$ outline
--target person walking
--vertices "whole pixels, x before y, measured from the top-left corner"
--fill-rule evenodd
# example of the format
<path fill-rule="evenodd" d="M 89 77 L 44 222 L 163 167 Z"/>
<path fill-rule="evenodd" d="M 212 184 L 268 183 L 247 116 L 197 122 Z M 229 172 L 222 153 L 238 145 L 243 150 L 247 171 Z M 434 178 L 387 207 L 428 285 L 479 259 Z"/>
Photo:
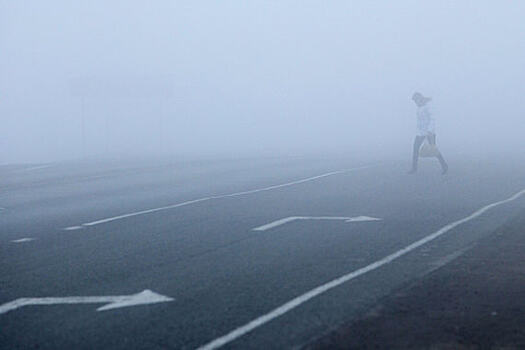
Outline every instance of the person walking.
<path fill-rule="evenodd" d="M 409 173 L 412 174 L 417 172 L 419 155 L 422 144 L 426 138 L 430 146 L 434 146 L 437 153 L 436 156 L 440 163 L 442 168 L 442 174 L 446 174 L 448 171 L 448 165 L 442 155 L 436 147 L 436 143 L 435 122 L 430 104 L 432 98 L 423 96 L 420 92 L 415 92 L 412 97 L 413 100 L 417 107 L 416 115 L 417 117 L 417 133 L 414 141 L 413 148 L 412 167 Z"/>

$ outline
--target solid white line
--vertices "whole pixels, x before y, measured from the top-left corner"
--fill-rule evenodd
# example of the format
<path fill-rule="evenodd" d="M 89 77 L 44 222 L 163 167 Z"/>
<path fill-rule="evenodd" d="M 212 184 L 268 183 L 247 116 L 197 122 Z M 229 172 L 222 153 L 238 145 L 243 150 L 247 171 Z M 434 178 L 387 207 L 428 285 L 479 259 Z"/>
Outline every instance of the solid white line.
<path fill-rule="evenodd" d="M 291 182 L 272 186 L 264 188 L 240 192 L 212 197 L 213 198 L 220 198 L 240 196 L 250 194 L 266 191 L 299 184 L 326 177 L 344 173 L 364 169 L 370 168 L 373 166 L 365 166 L 361 167 L 343 170 L 331 172 L 312 177 Z"/>
<path fill-rule="evenodd" d="M 78 230 L 83 229 L 83 226 L 72 226 L 70 227 L 64 228 L 64 230 L 69 231 Z"/>
<path fill-rule="evenodd" d="M 42 166 L 37 166 L 21 169 L 16 172 L 25 172 L 37 170 L 44 169 L 52 167 L 52 165 L 40 165 Z"/>
<path fill-rule="evenodd" d="M 254 231 L 265 231 L 290 222 L 293 221 L 300 219 L 302 218 L 300 217 L 290 217 L 282 219 L 281 219 L 252 229 Z"/>
<path fill-rule="evenodd" d="M 231 197 L 241 196 L 285 187 L 300 184 L 305 182 L 339 174 L 365 169 L 373 167 L 372 165 L 370 166 L 365 166 L 332 172 L 291 182 L 286 183 L 263 188 L 246 191 L 214 196 L 206 197 L 171 205 L 162 207 L 145 210 L 102 219 L 91 222 L 81 224 L 81 226 L 88 227 L 103 224 L 114 221 L 132 217 L 167 210 L 188 205 L 210 200 Z M 75 225 L 65 229 L 77 229 Z"/>
<path fill-rule="evenodd" d="M 383 220 L 381 218 L 377 218 L 365 216 L 360 216 L 356 217 L 350 218 L 350 220 L 345 221 L 348 222 L 360 222 L 375 221 L 379 221 Z"/>
<path fill-rule="evenodd" d="M 198 350 L 209 350 L 216 349 L 240 337 L 286 313 L 315 297 L 348 281 L 374 270 L 399 258 L 419 247 L 439 237 L 449 231 L 460 225 L 478 217 L 488 210 L 500 205 L 514 200 L 525 194 L 525 189 L 504 200 L 493 203 L 481 208 L 472 214 L 464 218 L 451 223 L 443 227 L 437 231 L 427 236 L 384 258 L 364 267 L 349 273 L 313 289 L 302 295 L 297 297 L 273 310 L 268 313 L 253 320 L 245 325 L 238 328 L 225 335 L 214 340 L 198 348 Z"/>
<path fill-rule="evenodd" d="M 82 224 L 82 226 L 92 226 L 110 222 L 113 221 L 131 217 L 141 215 L 152 213 L 156 212 L 175 208 L 192 204 L 209 200 L 212 198 L 210 197 L 206 197 L 204 198 L 198 199 L 172 205 L 142 211 L 126 214 L 104 219 Z"/>
<path fill-rule="evenodd" d="M 36 239 L 33 238 L 24 238 L 20 239 L 10 241 L 13 243 L 22 243 L 32 241 Z"/>

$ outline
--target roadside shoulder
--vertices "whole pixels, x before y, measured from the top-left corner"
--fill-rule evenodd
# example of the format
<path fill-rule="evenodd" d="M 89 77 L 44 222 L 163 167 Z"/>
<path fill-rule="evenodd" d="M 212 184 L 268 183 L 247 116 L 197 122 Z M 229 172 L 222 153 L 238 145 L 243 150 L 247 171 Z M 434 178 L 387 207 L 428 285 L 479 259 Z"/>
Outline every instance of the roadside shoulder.
<path fill-rule="evenodd" d="M 503 226 L 491 235 L 479 241 L 467 252 L 455 260 L 411 285 L 386 298 L 372 309 L 361 319 L 341 327 L 337 330 L 306 346 L 307 349 L 505 349 L 525 349 L 525 216 L 520 216 Z"/>

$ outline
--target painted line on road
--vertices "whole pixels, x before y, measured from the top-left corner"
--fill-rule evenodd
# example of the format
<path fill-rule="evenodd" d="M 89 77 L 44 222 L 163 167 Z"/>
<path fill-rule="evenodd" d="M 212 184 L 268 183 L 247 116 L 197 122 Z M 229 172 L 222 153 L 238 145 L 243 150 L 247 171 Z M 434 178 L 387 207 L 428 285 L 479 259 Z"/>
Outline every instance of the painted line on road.
<path fill-rule="evenodd" d="M 64 230 L 69 231 L 79 230 L 85 228 L 82 226 L 72 226 L 70 227 L 64 228 Z"/>
<path fill-rule="evenodd" d="M 22 169 L 15 171 L 18 172 L 27 172 L 31 171 L 44 169 L 52 167 L 54 165 L 39 165 L 41 166 L 36 166 Z"/>
<path fill-rule="evenodd" d="M 323 216 L 319 217 L 301 216 L 292 216 L 294 217 L 289 217 L 278 220 L 265 225 L 260 226 L 252 229 L 254 231 L 264 231 L 298 220 L 339 220 L 347 222 L 359 222 L 374 221 L 378 221 L 382 220 L 382 219 L 365 216 L 351 217 L 331 217 Z"/>
<path fill-rule="evenodd" d="M 290 217 L 278 220 L 268 224 L 257 227 L 252 229 L 254 231 L 264 231 L 283 225 L 287 223 L 301 219 L 301 217 L 294 216 L 296 217 Z"/>
<path fill-rule="evenodd" d="M 10 241 L 13 243 L 23 243 L 33 241 L 36 239 L 34 238 L 22 238 L 20 239 Z"/>
<path fill-rule="evenodd" d="M 297 297 L 269 312 L 234 330 L 229 333 L 214 340 L 198 348 L 198 350 L 210 350 L 219 348 L 237 339 L 259 327 L 277 318 L 301 305 L 306 302 L 342 284 L 381 267 L 403 256 L 425 244 L 439 237 L 458 226 L 474 219 L 480 216 L 487 211 L 498 206 L 515 200 L 525 194 L 525 189 L 508 198 L 485 206 L 464 218 L 453 222 L 443 227 L 437 231 L 411 244 L 400 250 L 364 267 L 349 273 L 311 290 L 304 294 Z"/>
<path fill-rule="evenodd" d="M 473 244 L 470 245 L 457 251 L 455 251 L 448 255 L 443 257 L 436 261 L 430 264 L 431 268 L 425 272 L 428 274 L 441 268 L 447 265 L 455 260 L 464 254 L 473 247 Z"/>
<path fill-rule="evenodd" d="M 125 214 L 114 217 L 99 220 L 87 223 L 84 223 L 79 226 L 73 226 L 63 229 L 68 231 L 81 229 L 87 227 L 98 225 L 114 221 L 136 216 L 152 213 L 165 210 L 171 209 L 188 205 L 209 200 L 213 197 L 206 197 L 204 198 L 198 199 L 172 205 L 168 206 L 151 209 L 132 213 L 128 214 Z"/>
<path fill-rule="evenodd" d="M 145 210 L 102 219 L 86 223 L 81 224 L 80 227 L 88 227 L 103 224 L 136 216 L 143 215 L 176 208 L 210 200 L 241 196 L 291 186 L 319 179 L 330 176 L 366 169 L 377 166 L 378 165 L 368 165 L 370 166 L 365 166 L 337 171 L 327 173 L 299 180 L 295 181 L 263 188 L 239 192 L 228 194 L 206 197 L 175 204 L 162 207 Z M 72 226 L 70 227 L 64 228 L 64 230 L 76 230 L 80 226 Z"/>

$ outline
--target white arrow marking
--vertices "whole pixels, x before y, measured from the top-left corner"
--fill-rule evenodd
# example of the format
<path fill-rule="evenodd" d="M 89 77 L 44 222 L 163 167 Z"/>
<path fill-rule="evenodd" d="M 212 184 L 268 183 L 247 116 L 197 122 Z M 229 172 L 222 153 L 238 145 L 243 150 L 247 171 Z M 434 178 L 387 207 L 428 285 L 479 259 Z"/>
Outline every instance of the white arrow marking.
<path fill-rule="evenodd" d="M 149 214 L 156 212 L 169 210 L 180 207 L 194 204 L 206 201 L 227 198 L 237 197 L 283 188 L 300 184 L 330 176 L 366 169 L 373 167 L 378 165 L 371 165 L 367 166 L 364 166 L 331 172 L 295 181 L 262 188 L 227 194 L 212 196 L 188 201 L 167 206 L 144 210 L 103 219 L 65 228 L 63 229 L 68 231 L 81 229 L 88 227 L 99 225 L 136 216 Z"/>
<path fill-rule="evenodd" d="M 317 287 L 293 299 L 261 316 L 206 344 L 196 350 L 210 350 L 217 349 L 231 342 L 265 324 L 283 315 L 316 297 L 347 282 L 367 273 L 373 271 L 402 257 L 414 250 L 434 240 L 455 228 L 480 216 L 487 211 L 493 208 L 515 200 L 525 194 L 525 189 L 506 199 L 484 206 L 465 218 L 450 223 L 433 233 L 387 256 L 368 265 L 353 271 Z"/>
<path fill-rule="evenodd" d="M 36 239 L 33 238 L 24 238 L 20 239 L 10 241 L 13 243 L 22 243 L 32 241 Z"/>
<path fill-rule="evenodd" d="M 258 231 L 265 231 L 288 223 L 297 220 L 341 220 L 347 222 L 356 222 L 375 221 L 379 221 L 383 219 L 365 216 L 351 217 L 313 217 L 295 216 L 293 217 L 289 217 L 278 220 L 262 226 L 257 227 L 251 230 Z"/>
<path fill-rule="evenodd" d="M 97 311 L 103 311 L 117 308 L 165 302 L 173 301 L 175 299 L 155 293 L 150 290 L 145 290 L 139 293 L 131 295 L 115 296 L 103 296 L 81 297 L 56 297 L 34 298 L 20 298 L 0 306 L 0 314 L 6 313 L 8 312 L 24 306 L 35 305 L 75 304 L 88 303 L 108 303 L 108 304 L 98 308 Z"/>

